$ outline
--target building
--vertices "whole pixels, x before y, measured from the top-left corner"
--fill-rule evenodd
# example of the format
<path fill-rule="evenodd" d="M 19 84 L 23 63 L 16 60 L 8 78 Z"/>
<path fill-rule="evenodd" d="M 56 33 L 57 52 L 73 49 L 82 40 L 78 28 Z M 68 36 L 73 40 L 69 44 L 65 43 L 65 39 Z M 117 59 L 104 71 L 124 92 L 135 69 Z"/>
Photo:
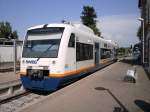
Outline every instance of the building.
<path fill-rule="evenodd" d="M 0 42 L 0 63 L 11 62 L 15 61 L 14 60 L 14 42 L 11 40 L 2 39 L 1 37 Z M 20 61 L 21 56 L 22 48 L 23 41 L 17 40 L 16 43 L 16 57 L 17 61 Z"/>
<path fill-rule="evenodd" d="M 141 25 L 144 23 L 144 36 L 145 34 L 144 41 L 144 60 L 145 64 L 149 67 L 147 67 L 150 74 L 150 0 L 139 0 L 139 2 L 138 6 L 141 12 L 141 18 L 143 18 L 143 23 L 141 21 Z"/>

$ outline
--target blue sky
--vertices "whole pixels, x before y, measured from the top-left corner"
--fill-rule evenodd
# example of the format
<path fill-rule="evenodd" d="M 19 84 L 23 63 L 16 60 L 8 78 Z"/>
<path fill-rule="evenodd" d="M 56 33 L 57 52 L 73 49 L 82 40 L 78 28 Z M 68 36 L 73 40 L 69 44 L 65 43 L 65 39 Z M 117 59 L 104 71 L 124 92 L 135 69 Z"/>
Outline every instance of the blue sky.
<path fill-rule="evenodd" d="M 117 41 L 120 45 L 121 46 L 128 46 L 133 43 L 135 43 L 138 41 L 136 35 L 136 31 L 139 25 L 139 23 L 136 18 L 138 18 L 139 14 L 138 4 L 138 0 L 0 0 L 0 21 L 9 21 L 13 27 L 13 29 L 17 29 L 20 38 L 22 39 L 24 36 L 27 28 L 32 26 L 41 24 L 46 23 L 54 23 L 59 22 L 64 19 L 73 22 L 79 22 L 83 6 L 85 5 L 89 5 L 94 7 L 97 13 L 98 19 L 99 20 L 98 27 L 100 28 L 104 38 L 113 40 Z M 121 27 L 125 27 L 127 27 L 122 29 L 126 29 L 120 32 L 119 31 L 120 28 Z M 129 42 L 124 42 L 125 38 L 128 38 L 125 40 L 129 40 Z M 111 28 L 108 26 L 112 24 Z M 119 32 L 120 35 L 119 37 L 118 33 Z M 117 22 L 119 21 L 120 23 Z M 125 25 L 128 24 L 130 25 Z"/>

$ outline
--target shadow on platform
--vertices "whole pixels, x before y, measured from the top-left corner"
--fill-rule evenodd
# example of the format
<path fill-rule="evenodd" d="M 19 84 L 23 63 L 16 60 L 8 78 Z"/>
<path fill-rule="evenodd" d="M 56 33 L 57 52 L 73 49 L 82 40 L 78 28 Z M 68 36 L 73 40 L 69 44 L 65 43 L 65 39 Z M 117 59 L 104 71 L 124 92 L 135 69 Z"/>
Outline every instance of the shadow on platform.
<path fill-rule="evenodd" d="M 145 112 L 150 112 L 150 103 L 148 103 L 142 100 L 135 100 L 134 103 Z"/>
<path fill-rule="evenodd" d="M 132 65 L 141 65 L 141 64 L 140 60 L 136 59 L 138 60 L 127 59 L 123 59 L 122 61 L 121 59 L 121 62 L 126 63 Z"/>
<path fill-rule="evenodd" d="M 108 92 L 110 96 L 112 96 L 113 99 L 118 103 L 120 107 L 114 107 L 114 108 L 113 112 L 129 112 L 126 108 L 119 100 L 109 89 L 102 87 L 96 87 L 95 90 L 104 91 L 104 90 Z"/>

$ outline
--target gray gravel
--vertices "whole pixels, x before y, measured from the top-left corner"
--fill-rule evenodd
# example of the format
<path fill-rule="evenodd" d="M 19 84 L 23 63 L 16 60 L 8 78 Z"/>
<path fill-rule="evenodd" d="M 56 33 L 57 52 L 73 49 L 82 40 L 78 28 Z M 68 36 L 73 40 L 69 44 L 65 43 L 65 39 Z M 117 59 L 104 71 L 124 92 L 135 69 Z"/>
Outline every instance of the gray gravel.
<path fill-rule="evenodd" d="M 0 112 L 16 112 L 17 111 L 24 106 L 28 105 L 30 103 L 40 99 L 40 98 L 44 97 L 44 96 L 36 94 L 30 93 L 32 94 L 29 94 L 25 96 L 19 98 L 11 101 L 7 103 L 0 105 Z"/>

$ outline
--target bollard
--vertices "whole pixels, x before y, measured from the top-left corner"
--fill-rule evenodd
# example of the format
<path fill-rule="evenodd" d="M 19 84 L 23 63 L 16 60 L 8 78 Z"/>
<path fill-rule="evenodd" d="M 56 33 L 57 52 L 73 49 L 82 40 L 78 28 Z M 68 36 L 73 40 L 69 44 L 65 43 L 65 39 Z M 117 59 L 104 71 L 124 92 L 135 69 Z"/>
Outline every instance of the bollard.
<path fill-rule="evenodd" d="M 127 73 L 124 78 L 124 81 L 129 82 L 131 82 L 136 83 L 137 77 L 137 72 L 136 74 L 137 70 L 136 72 L 136 66 L 133 66 L 133 69 L 131 69 L 127 70 Z"/>
<path fill-rule="evenodd" d="M 14 94 L 13 93 L 13 86 L 11 87 L 9 87 L 8 92 L 7 94 L 10 95 Z"/>
<path fill-rule="evenodd" d="M 20 87 L 20 91 L 24 91 L 25 90 L 23 86 L 23 85 Z"/>

